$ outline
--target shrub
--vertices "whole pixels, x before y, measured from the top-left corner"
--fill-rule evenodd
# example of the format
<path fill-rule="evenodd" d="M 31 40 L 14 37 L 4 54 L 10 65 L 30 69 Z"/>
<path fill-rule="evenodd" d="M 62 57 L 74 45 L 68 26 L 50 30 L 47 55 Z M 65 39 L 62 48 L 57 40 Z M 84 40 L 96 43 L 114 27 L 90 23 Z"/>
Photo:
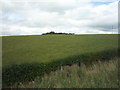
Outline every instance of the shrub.
<path fill-rule="evenodd" d="M 118 51 L 116 50 L 109 50 L 105 51 L 96 53 L 89 53 L 81 55 L 76 55 L 62 59 L 53 61 L 54 62 L 44 63 L 28 63 L 17 65 L 13 65 L 6 68 L 3 68 L 2 76 L 4 77 L 2 79 L 3 83 L 3 87 L 6 86 L 13 85 L 14 83 L 25 82 L 34 80 L 35 77 L 44 75 L 46 73 L 51 73 L 49 72 L 54 71 L 60 68 L 61 65 L 64 66 L 68 65 L 77 64 L 81 62 L 87 65 L 90 65 L 92 62 L 100 60 L 109 60 L 114 57 L 118 56 Z"/>

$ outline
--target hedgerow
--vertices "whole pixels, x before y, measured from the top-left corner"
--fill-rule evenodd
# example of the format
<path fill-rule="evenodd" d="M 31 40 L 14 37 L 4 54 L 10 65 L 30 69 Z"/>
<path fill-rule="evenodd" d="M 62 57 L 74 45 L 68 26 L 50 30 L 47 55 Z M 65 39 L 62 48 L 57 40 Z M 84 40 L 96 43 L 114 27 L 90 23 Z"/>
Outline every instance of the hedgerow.
<path fill-rule="evenodd" d="M 118 56 L 118 52 L 119 50 L 117 49 L 113 49 L 115 50 L 106 50 L 101 52 L 93 53 L 89 53 L 78 55 L 76 55 L 65 58 L 53 61 L 54 62 L 44 63 L 26 63 L 18 65 L 13 65 L 8 67 L 4 67 L 2 71 L 2 77 L 3 75 L 2 79 L 3 87 L 13 85 L 14 83 L 18 83 L 19 84 L 20 82 L 24 82 L 33 81 L 35 77 L 39 76 L 43 76 L 46 73 L 50 73 L 52 71 L 56 71 L 54 70 L 60 69 L 61 66 L 71 65 L 74 64 L 78 64 L 82 62 L 83 63 L 87 65 L 90 65 L 92 62 L 102 60 L 109 60 L 114 57 L 117 57 Z"/>

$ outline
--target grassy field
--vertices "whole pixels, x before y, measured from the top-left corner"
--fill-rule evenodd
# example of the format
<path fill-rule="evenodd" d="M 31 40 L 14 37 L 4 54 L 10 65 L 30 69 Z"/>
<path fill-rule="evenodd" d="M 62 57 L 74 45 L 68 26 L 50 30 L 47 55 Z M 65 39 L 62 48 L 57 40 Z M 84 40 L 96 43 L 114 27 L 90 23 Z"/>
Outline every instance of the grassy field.
<path fill-rule="evenodd" d="M 2 46 L 3 44 L 2 50 L 3 58 L 2 56 L 3 63 L 3 67 L 9 65 L 14 64 L 18 64 L 32 62 L 50 62 L 55 60 L 64 58 L 75 55 L 83 54 L 93 52 L 95 53 L 101 51 L 105 50 L 114 49 L 118 47 L 118 39 L 117 35 L 44 35 L 42 36 L 14 36 L 2 37 Z"/>
<path fill-rule="evenodd" d="M 117 55 L 118 45 L 118 35 L 42 35 L 38 36 L 6 36 L 2 37 L 2 46 L 3 44 L 2 51 L 2 62 L 3 68 L 2 72 L 3 76 L 3 86 L 7 86 L 15 84 L 13 83 L 28 82 L 34 80 L 37 76 L 41 76 L 41 78 L 44 74 L 48 74 L 52 71 L 55 71 L 59 69 L 60 69 L 61 66 L 63 66 L 75 64 L 80 64 L 81 62 L 87 65 L 93 64 L 92 63 L 92 62 L 101 60 L 102 61 L 106 61 L 116 56 L 119 56 Z"/>
<path fill-rule="evenodd" d="M 34 81 L 27 83 L 20 83 L 20 85 L 15 84 L 10 88 L 117 88 L 119 87 L 118 82 L 118 58 L 115 58 L 109 61 L 103 62 L 97 62 L 88 67 L 83 64 L 79 67 L 76 65 L 70 66 L 72 67 L 66 66 L 62 68 L 64 68 L 63 71 L 59 70 L 58 70 L 54 72 L 49 73 L 51 74 L 45 75 L 43 76 L 41 80 L 38 76 Z"/>

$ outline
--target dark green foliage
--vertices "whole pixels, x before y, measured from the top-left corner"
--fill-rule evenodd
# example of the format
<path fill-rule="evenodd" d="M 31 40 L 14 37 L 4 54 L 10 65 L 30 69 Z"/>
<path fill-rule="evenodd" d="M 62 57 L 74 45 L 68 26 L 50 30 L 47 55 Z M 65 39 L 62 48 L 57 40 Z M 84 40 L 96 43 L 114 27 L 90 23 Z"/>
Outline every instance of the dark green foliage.
<path fill-rule="evenodd" d="M 43 74 L 45 70 L 44 71 L 45 65 L 41 63 L 42 64 L 32 63 L 29 64 L 25 63 L 27 64 L 16 65 L 10 66 L 12 67 L 4 68 L 3 71 L 3 86 L 5 82 L 6 83 L 12 84 L 17 81 L 22 82 L 22 81 L 26 81 L 33 80 L 36 76 L 41 75 Z M 39 71 L 41 72 L 36 72 Z"/>
<path fill-rule="evenodd" d="M 14 85 L 11 86 L 11 88 L 42 88 L 117 88 L 119 87 L 118 82 L 118 59 L 120 58 L 114 58 L 108 61 L 96 62 L 89 66 L 87 66 L 83 64 L 79 67 L 76 65 L 75 64 L 69 67 L 70 66 L 64 66 L 62 71 L 58 70 L 57 70 L 46 75 L 46 73 L 42 78 L 42 79 L 38 77 L 33 81 L 35 82 L 30 82 L 25 84 L 24 82 L 19 85 L 14 84 Z"/>
<path fill-rule="evenodd" d="M 74 35 L 74 33 L 57 33 L 53 31 L 50 32 L 41 34 L 44 35 L 48 35 L 53 34 L 62 35 L 60 34 L 65 35 Z"/>
<path fill-rule="evenodd" d="M 35 77 L 44 75 L 46 73 L 50 73 L 52 71 L 56 71 L 54 70 L 60 69 L 61 65 L 64 66 L 68 65 L 77 64 L 80 62 L 81 62 L 87 65 L 90 65 L 92 62 L 102 60 L 109 60 L 114 57 L 117 57 L 118 56 L 118 52 L 115 48 L 114 50 L 108 50 L 96 53 L 87 53 L 82 55 L 81 53 L 81 55 L 77 55 L 62 59 L 53 61 L 48 63 L 29 63 L 17 65 L 13 65 L 8 67 L 4 67 L 3 70 L 2 75 L 3 73 L 3 87 L 6 86 L 14 84 L 14 83 L 25 82 L 34 80 Z"/>

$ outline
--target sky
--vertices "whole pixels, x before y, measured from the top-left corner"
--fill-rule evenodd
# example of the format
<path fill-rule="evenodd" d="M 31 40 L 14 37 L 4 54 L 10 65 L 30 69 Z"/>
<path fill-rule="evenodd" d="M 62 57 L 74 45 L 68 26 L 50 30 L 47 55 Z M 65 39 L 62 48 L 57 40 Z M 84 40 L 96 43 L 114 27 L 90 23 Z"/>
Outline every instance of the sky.
<path fill-rule="evenodd" d="M 60 32 L 66 33 L 85 34 L 113 34 L 111 33 L 117 34 L 118 32 L 118 0 L 0 0 L 0 36 L 22 35 L 41 35 L 42 33 L 46 33 L 52 31 L 59 33 Z"/>

